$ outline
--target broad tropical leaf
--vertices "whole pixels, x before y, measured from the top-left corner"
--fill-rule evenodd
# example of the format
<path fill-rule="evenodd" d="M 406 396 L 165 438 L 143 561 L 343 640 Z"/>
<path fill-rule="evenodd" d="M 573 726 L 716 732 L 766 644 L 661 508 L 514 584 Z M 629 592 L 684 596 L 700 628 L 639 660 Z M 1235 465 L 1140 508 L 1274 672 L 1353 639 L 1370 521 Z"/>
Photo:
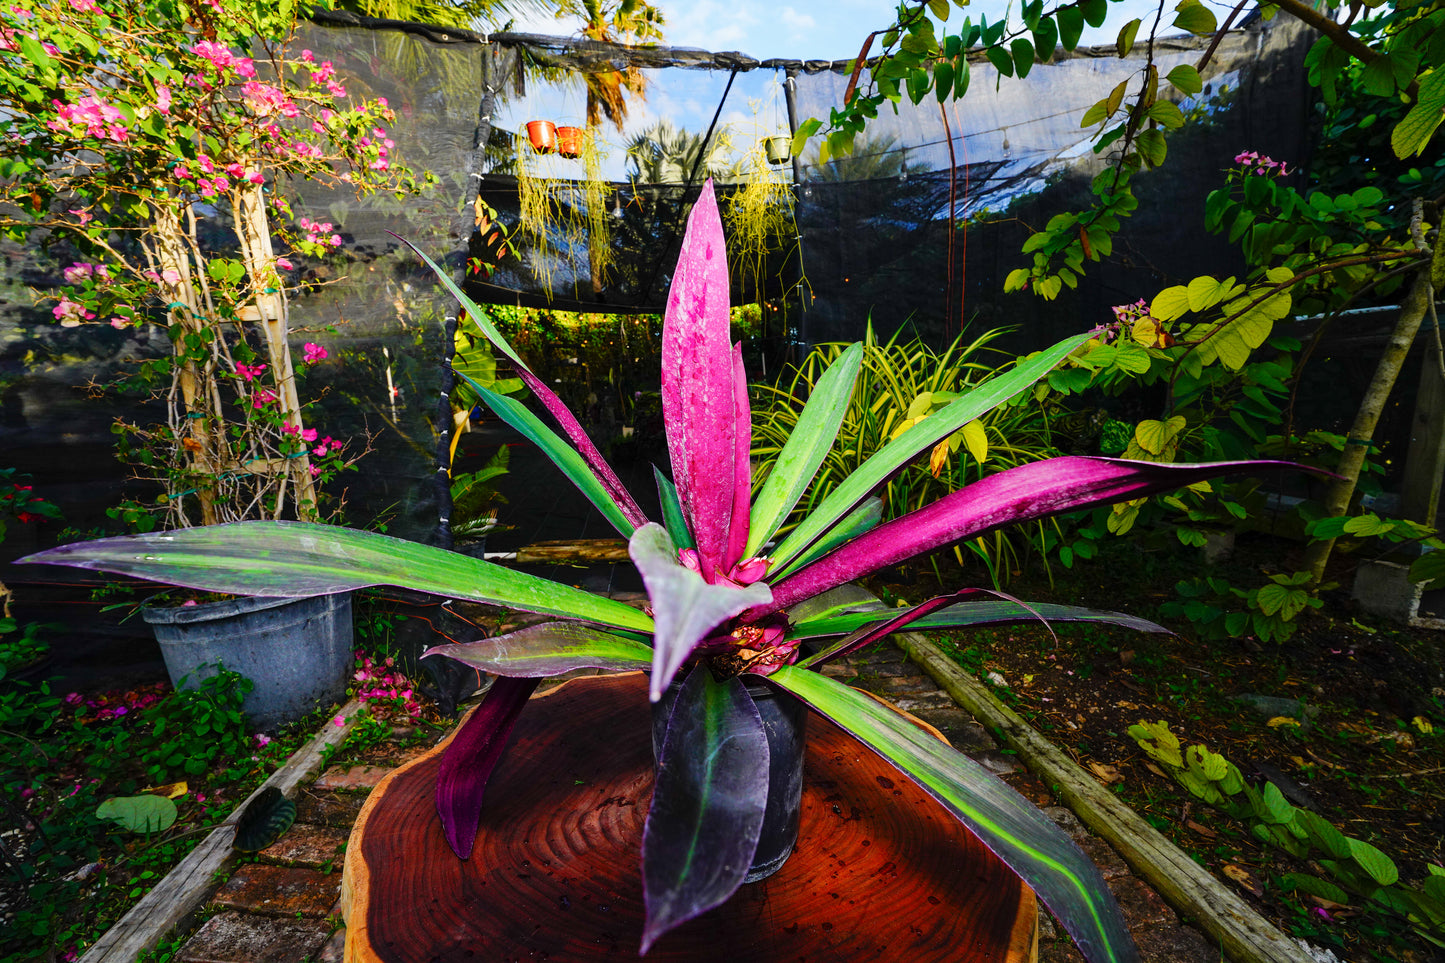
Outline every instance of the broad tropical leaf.
<path fill-rule="evenodd" d="M 690 213 L 666 308 L 662 342 L 661 396 L 672 474 L 684 515 L 695 540 L 702 574 L 710 582 L 722 567 L 729 547 L 734 507 L 739 423 L 729 327 L 729 288 L 724 237 L 711 180 Z"/>
<path fill-rule="evenodd" d="M 518 400 L 491 391 L 466 376 L 460 375 L 498 417 L 536 444 L 599 511 L 625 538 L 630 538 L 636 527 L 587 463 L 576 450 L 543 423 Z"/>
<path fill-rule="evenodd" d="M 986 382 L 932 414 L 880 449 L 829 494 L 812 514 L 790 533 L 774 554 L 775 565 L 785 567 L 836 522 L 851 512 L 881 483 L 926 449 L 1034 384 L 1072 351 L 1092 336 L 1091 332 L 1068 339 L 1023 361 L 1008 372 Z"/>
<path fill-rule="evenodd" d="M 905 560 L 1011 524 L 1172 490 L 1212 477 L 1302 466 L 1280 461 L 1254 461 L 1189 464 L 1167 464 L 1092 457 L 1064 456 L 1021 465 L 984 478 L 923 508 L 883 524 L 774 586 L 772 606 L 749 612 L 747 618 L 755 619 L 836 586 Z"/>
<path fill-rule="evenodd" d="M 769 574 L 776 582 L 797 571 L 841 545 L 878 526 L 883 521 L 883 500 L 876 496 L 871 496 L 820 537 L 785 568 Z"/>
<path fill-rule="evenodd" d="M 857 629 L 849 635 L 797 663 L 798 668 L 808 668 L 820 665 L 871 644 L 907 627 L 931 613 L 954 604 L 971 595 L 980 594 L 1000 594 L 991 590 L 966 588 L 956 592 L 936 597 L 918 605 L 902 610 L 893 610 L 888 618 L 874 621 Z"/>
<path fill-rule="evenodd" d="M 581 668 L 594 668 L 620 672 L 647 670 L 652 664 L 652 648 L 638 641 L 615 635 L 575 622 L 549 622 L 531 626 L 509 633 L 470 642 L 442 644 L 429 649 L 421 656 L 441 655 L 494 674 L 512 677 L 545 678 Z"/>
<path fill-rule="evenodd" d="M 303 522 L 257 521 L 208 526 L 63 545 L 20 560 L 118 573 L 209 591 L 280 597 L 310 597 L 381 585 L 389 585 L 645 632 L 652 629 L 652 619 L 623 603 L 457 553 L 369 532 Z"/>
<path fill-rule="evenodd" d="M 909 628 L 935 628 L 1034 622 L 1039 620 L 1072 622 L 1081 621 L 1106 623 L 1147 632 L 1169 632 L 1166 628 L 1144 619 L 1121 613 L 1048 603 L 1031 603 L 1027 605 L 1005 600 L 981 600 L 972 602 L 958 602 L 938 611 L 927 614 L 910 623 Z M 804 621 L 790 626 L 789 637 L 801 639 L 848 634 L 874 623 L 901 615 L 898 609 L 874 612 L 857 612 Z"/>
<path fill-rule="evenodd" d="M 522 380 L 556 420 L 634 527 L 648 520 L 574 416 L 557 395 L 529 369 L 491 321 L 486 312 L 472 301 L 441 267 L 408 240 L 393 234 L 416 253 L 433 272 L 437 279 L 458 301 L 461 308 L 493 345 L 510 359 Z"/>
<path fill-rule="evenodd" d="M 794 428 L 775 461 L 752 506 L 749 539 L 745 557 L 752 557 L 773 536 L 806 490 L 828 453 L 848 410 L 863 358 L 863 345 L 854 343 L 822 375 L 813 389 Z"/>
<path fill-rule="evenodd" d="M 516 679 L 500 676 L 494 679 L 481 704 L 466 718 L 446 745 L 440 761 L 435 793 L 436 806 L 448 844 L 460 859 L 469 859 L 479 825 L 481 806 L 487 783 L 507 744 L 510 733 L 527 702 L 539 684 L 539 679 Z"/>
<path fill-rule="evenodd" d="M 857 737 L 869 748 L 898 769 L 951 812 L 1034 890 L 1074 939 L 1084 956 L 1093 963 L 1136 963 L 1140 958 L 1108 887 L 1097 867 L 1044 813 L 979 764 L 932 737 L 875 700 L 818 673 L 789 666 L 767 677 L 768 681 L 798 696 L 815 710 Z"/>
<path fill-rule="evenodd" d="M 655 703 L 699 641 L 728 619 L 753 606 L 766 605 L 771 596 L 767 585 L 760 582 L 741 588 L 728 584 L 707 584 L 699 574 L 680 564 L 676 547 L 662 526 L 650 523 L 639 528 L 629 544 L 629 552 L 643 580 L 654 611 L 655 626 L 650 698 Z"/>
<path fill-rule="evenodd" d="M 692 671 L 672 707 L 657 763 L 655 787 L 644 830 L 642 855 L 646 917 L 641 950 L 644 954 L 658 937 L 671 928 L 726 901 L 743 882 L 757 846 L 768 798 L 769 749 L 761 717 L 742 681 L 736 677 L 718 684 L 707 667 L 701 664 Z"/>

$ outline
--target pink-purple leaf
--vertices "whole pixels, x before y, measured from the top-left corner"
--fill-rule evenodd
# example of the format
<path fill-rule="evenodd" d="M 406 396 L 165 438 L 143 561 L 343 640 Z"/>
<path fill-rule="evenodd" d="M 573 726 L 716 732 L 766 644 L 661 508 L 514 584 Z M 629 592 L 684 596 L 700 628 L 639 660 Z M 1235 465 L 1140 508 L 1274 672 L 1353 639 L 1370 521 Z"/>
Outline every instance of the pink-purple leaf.
<path fill-rule="evenodd" d="M 736 389 L 729 330 L 729 286 L 724 238 L 712 182 L 708 180 L 690 214 L 667 304 L 663 330 L 661 388 L 663 413 L 673 477 L 684 514 L 697 545 L 700 568 L 705 579 L 711 582 L 724 567 L 731 537 L 735 497 L 738 421 L 735 399 Z"/>
<path fill-rule="evenodd" d="M 751 621 L 844 583 L 916 556 L 1016 523 L 1177 489 L 1213 477 L 1281 469 L 1301 469 L 1301 465 L 1280 461 L 1241 461 L 1179 465 L 1091 457 L 1065 456 L 1021 465 L 985 478 L 920 509 L 878 526 L 775 585 L 771 605 L 747 612 L 745 617 Z"/>
<path fill-rule="evenodd" d="M 479 825 L 482 802 L 487 783 L 507 744 L 510 733 L 540 679 L 515 679 L 498 676 L 493 682 L 480 705 L 467 717 L 445 748 L 439 766 L 435 795 L 437 809 L 448 844 L 460 859 L 469 858 Z"/>
<path fill-rule="evenodd" d="M 650 523 L 639 528 L 629 543 L 629 552 L 643 580 L 651 602 L 655 626 L 650 698 L 655 702 L 699 642 L 728 619 L 751 607 L 766 605 L 771 598 L 768 586 L 760 582 L 741 588 L 731 584 L 708 584 L 702 577 L 679 562 L 677 548 L 662 525 Z"/>
<path fill-rule="evenodd" d="M 652 649 L 641 642 L 576 622 L 548 622 L 526 627 L 516 631 L 470 642 L 450 643 L 431 647 L 421 656 L 441 655 L 494 674 L 512 677 L 545 678 L 585 667 L 618 672 L 646 670 L 652 663 Z"/>
<path fill-rule="evenodd" d="M 724 572 L 729 572 L 743 559 L 750 533 L 751 468 L 750 463 L 751 435 L 751 413 L 746 374 L 743 361 L 741 341 L 734 345 L 733 355 L 735 448 L 734 459 L 733 502 L 729 528 L 729 540 L 724 562 Z"/>
<path fill-rule="evenodd" d="M 657 761 L 655 786 L 644 830 L 642 855 L 646 919 L 640 952 L 645 953 L 664 932 L 726 901 L 743 882 L 756 850 L 768 799 L 769 751 L 763 720 L 739 677 L 720 683 L 715 682 L 708 667 L 699 664 L 688 677 L 672 707 Z"/>

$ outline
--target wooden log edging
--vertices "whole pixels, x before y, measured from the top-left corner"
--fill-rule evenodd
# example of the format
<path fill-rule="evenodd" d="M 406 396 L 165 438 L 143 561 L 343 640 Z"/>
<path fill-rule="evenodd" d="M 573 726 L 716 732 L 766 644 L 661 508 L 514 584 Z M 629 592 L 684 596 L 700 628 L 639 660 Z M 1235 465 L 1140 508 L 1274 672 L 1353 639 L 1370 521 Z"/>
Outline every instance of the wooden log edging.
<path fill-rule="evenodd" d="M 233 839 L 242 810 L 257 795 L 273 785 L 286 795 L 313 776 L 323 763 L 323 749 L 340 744 L 349 732 L 363 704 L 354 698 L 268 779 L 233 810 L 231 814 L 120 919 L 82 955 L 80 963 L 132 963 L 142 953 L 155 947 L 172 930 L 198 909 L 217 887 L 216 875 L 231 860 Z"/>
<path fill-rule="evenodd" d="M 1116 849 L 1135 873 L 1139 874 L 1177 911 L 1189 917 L 1207 935 L 1217 942 L 1233 963 L 1311 963 L 1312 959 L 1300 944 L 1279 930 L 1111 793 L 992 694 L 987 688 L 921 635 L 904 632 L 892 636 L 897 645 L 983 726 L 992 732 L 1077 815 L 1084 824 Z"/>

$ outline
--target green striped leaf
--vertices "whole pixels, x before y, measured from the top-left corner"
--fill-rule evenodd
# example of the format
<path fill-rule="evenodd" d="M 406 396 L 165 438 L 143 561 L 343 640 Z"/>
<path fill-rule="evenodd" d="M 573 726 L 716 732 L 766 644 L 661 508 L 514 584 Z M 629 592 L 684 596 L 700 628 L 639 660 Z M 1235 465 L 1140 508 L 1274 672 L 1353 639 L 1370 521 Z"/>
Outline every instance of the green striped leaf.
<path fill-rule="evenodd" d="M 742 557 L 751 558 L 772 537 L 806 490 L 833 444 L 849 406 L 863 358 L 863 346 L 855 342 L 819 378 L 793 430 L 778 456 L 752 507 L 749 539 Z"/>
<path fill-rule="evenodd" d="M 1041 618 L 1048 621 L 1080 621 L 1106 623 L 1148 632 L 1168 632 L 1165 628 L 1141 618 L 1121 613 L 1048 603 L 1032 603 L 1028 606 L 1004 600 L 981 600 L 956 603 L 943 610 L 922 616 L 910 624 L 909 628 L 933 628 L 1032 622 L 1037 622 Z M 907 610 L 893 609 L 874 612 L 857 612 L 800 622 L 789 629 L 789 637 L 800 639 L 849 634 L 868 625 L 898 617 Z"/>
<path fill-rule="evenodd" d="M 42 552 L 21 560 L 118 573 L 208 591 L 280 597 L 310 597 L 385 584 L 644 632 L 652 631 L 653 622 L 646 614 L 620 602 L 461 554 L 370 532 L 312 523 L 257 520 L 73 543 Z"/>
<path fill-rule="evenodd" d="M 494 674 L 517 678 L 546 678 L 577 669 L 592 668 L 620 672 L 646 670 L 652 666 L 652 648 L 638 641 L 574 622 L 549 622 L 523 628 L 517 631 L 471 642 L 442 644 L 429 649 L 421 656 L 441 655 Z"/>
<path fill-rule="evenodd" d="M 796 695 L 821 714 L 848 731 L 937 800 L 1031 886 L 1074 939 L 1083 956 L 1091 962 L 1137 963 L 1140 958 L 1108 887 L 1096 866 L 1044 813 L 979 764 L 927 734 L 876 700 L 815 672 L 789 666 L 769 676 L 769 681 Z"/>

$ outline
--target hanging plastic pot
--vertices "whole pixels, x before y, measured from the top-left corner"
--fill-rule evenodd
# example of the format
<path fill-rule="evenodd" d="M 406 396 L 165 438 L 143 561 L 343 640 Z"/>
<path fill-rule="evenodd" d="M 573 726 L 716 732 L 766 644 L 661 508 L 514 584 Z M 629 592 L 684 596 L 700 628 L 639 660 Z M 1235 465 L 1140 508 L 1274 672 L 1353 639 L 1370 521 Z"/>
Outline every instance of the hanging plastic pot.
<path fill-rule="evenodd" d="M 774 136 L 765 139 L 764 146 L 767 158 L 769 164 L 776 166 L 787 163 L 791 156 L 791 139 L 783 136 Z"/>
<path fill-rule="evenodd" d="M 558 130 L 553 122 L 544 120 L 533 120 L 526 123 L 526 131 L 531 147 L 535 152 L 543 154 L 551 153 L 557 150 L 557 138 Z"/>
<path fill-rule="evenodd" d="M 570 126 L 561 126 L 556 128 L 557 148 L 558 153 L 564 158 L 573 159 L 581 156 L 585 132 L 581 128 Z"/>

